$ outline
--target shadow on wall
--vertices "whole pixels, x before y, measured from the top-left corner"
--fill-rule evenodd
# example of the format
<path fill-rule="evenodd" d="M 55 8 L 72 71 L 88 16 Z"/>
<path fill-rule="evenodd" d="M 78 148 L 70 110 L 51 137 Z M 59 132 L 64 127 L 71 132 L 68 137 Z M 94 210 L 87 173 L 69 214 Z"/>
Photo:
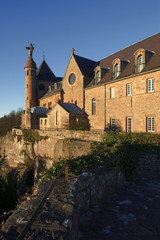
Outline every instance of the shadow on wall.
<path fill-rule="evenodd" d="M 77 115 L 70 116 L 70 119 L 69 130 L 81 130 L 86 131 L 90 130 L 90 126 L 88 116 L 87 114 L 80 115 L 76 114 Z"/>
<path fill-rule="evenodd" d="M 106 131 L 111 131 L 112 130 L 113 131 L 122 132 L 122 128 L 121 125 L 120 120 L 111 119 L 110 124 L 109 122 L 106 126 L 106 130 L 105 128 Z"/>

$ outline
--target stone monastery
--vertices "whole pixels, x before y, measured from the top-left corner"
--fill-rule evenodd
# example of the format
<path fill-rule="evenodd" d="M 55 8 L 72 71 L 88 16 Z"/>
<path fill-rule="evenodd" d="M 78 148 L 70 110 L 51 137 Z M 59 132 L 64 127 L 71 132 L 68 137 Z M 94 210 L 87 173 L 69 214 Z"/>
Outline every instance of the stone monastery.
<path fill-rule="evenodd" d="M 160 133 L 160 33 L 152 36 L 113 54 L 97 62 L 77 55 L 75 54 L 73 49 L 66 71 L 63 78 L 56 77 L 44 60 L 38 70 L 32 56 L 34 47 L 30 44 L 28 51 L 28 60 L 25 66 L 25 111 L 22 116 L 22 128 L 27 128 L 47 130 L 56 129 L 93 129 L 97 130 L 118 129 L 125 132 L 151 132 Z"/>

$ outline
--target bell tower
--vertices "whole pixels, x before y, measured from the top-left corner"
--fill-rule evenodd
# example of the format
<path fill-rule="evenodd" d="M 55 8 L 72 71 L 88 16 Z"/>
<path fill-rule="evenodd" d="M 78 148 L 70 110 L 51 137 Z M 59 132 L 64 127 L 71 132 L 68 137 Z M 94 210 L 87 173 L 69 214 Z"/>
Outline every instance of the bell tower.
<path fill-rule="evenodd" d="M 32 107 L 37 106 L 36 86 L 36 68 L 37 70 L 36 64 L 33 59 L 32 56 L 34 48 L 32 44 L 30 43 L 29 47 L 26 47 L 26 48 L 28 51 L 28 59 L 26 63 L 24 68 L 25 70 L 25 113 L 28 113 Z"/>
<path fill-rule="evenodd" d="M 35 106 L 37 106 L 37 102 L 36 85 L 36 71 L 37 69 L 36 64 L 33 59 L 32 56 L 34 48 L 32 44 L 30 43 L 29 47 L 25 47 L 28 51 L 28 59 L 26 63 L 24 68 L 25 70 L 25 112 L 22 116 L 22 128 L 27 128 L 31 129 L 33 126 L 34 118 L 31 113 L 30 109 Z"/>

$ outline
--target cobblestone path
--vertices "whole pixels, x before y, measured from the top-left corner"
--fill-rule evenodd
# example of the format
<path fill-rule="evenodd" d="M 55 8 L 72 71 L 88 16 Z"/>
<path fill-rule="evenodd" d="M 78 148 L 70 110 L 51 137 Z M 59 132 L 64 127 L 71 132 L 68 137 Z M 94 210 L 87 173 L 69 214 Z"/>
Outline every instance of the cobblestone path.
<path fill-rule="evenodd" d="M 121 189 L 115 194 L 106 198 L 100 206 L 97 206 L 91 210 L 85 213 L 81 218 L 81 223 L 79 233 L 79 240 L 142 240 L 160 240 L 160 179 L 153 179 L 151 180 L 143 178 L 138 182 L 129 182 L 125 183 Z"/>

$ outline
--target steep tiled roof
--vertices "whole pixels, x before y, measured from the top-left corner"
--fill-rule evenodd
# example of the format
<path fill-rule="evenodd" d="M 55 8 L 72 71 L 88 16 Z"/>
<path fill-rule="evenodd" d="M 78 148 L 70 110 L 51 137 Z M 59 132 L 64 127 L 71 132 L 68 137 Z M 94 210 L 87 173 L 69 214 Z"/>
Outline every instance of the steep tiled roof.
<path fill-rule="evenodd" d="M 46 92 L 40 99 L 43 99 L 56 94 L 61 92 L 62 90 L 62 86 L 61 82 L 58 82 L 57 84 L 57 88 L 54 88 L 53 84 L 51 87 L 50 85 L 51 89 Z"/>
<path fill-rule="evenodd" d="M 95 68 L 97 63 L 95 61 L 85 58 L 79 56 L 74 54 L 75 55 L 73 55 L 83 75 L 87 77 L 92 77 L 94 69 Z"/>
<path fill-rule="evenodd" d="M 49 67 L 45 61 L 44 59 L 40 66 L 38 70 L 37 71 L 37 80 L 46 81 L 53 82 L 57 82 L 57 78 L 56 77 Z"/>
<path fill-rule="evenodd" d="M 130 76 L 135 74 L 135 58 L 134 53 L 139 49 L 144 49 L 147 51 L 153 52 L 152 56 L 143 69 L 142 72 L 150 71 L 154 69 L 160 68 L 160 33 L 157 34 L 152 36 L 134 44 L 111 55 L 99 61 L 98 65 L 101 67 L 106 68 L 110 68 L 98 84 L 109 82 L 113 80 L 113 67 L 112 63 L 114 59 L 118 58 L 122 60 L 129 61 L 129 62 L 124 69 L 117 79 L 117 80 L 126 77 Z M 94 82 L 94 78 L 88 85 L 87 87 L 91 87 Z"/>
<path fill-rule="evenodd" d="M 59 106 L 60 104 L 65 110 L 71 114 L 84 114 L 84 112 L 76 105 L 72 103 L 63 103 L 59 102 Z"/>
<path fill-rule="evenodd" d="M 49 112 L 49 111 L 50 110 L 44 107 L 36 106 L 37 107 L 32 107 L 31 109 L 31 113 L 37 115 L 42 115 L 40 116 L 45 115 Z"/>

